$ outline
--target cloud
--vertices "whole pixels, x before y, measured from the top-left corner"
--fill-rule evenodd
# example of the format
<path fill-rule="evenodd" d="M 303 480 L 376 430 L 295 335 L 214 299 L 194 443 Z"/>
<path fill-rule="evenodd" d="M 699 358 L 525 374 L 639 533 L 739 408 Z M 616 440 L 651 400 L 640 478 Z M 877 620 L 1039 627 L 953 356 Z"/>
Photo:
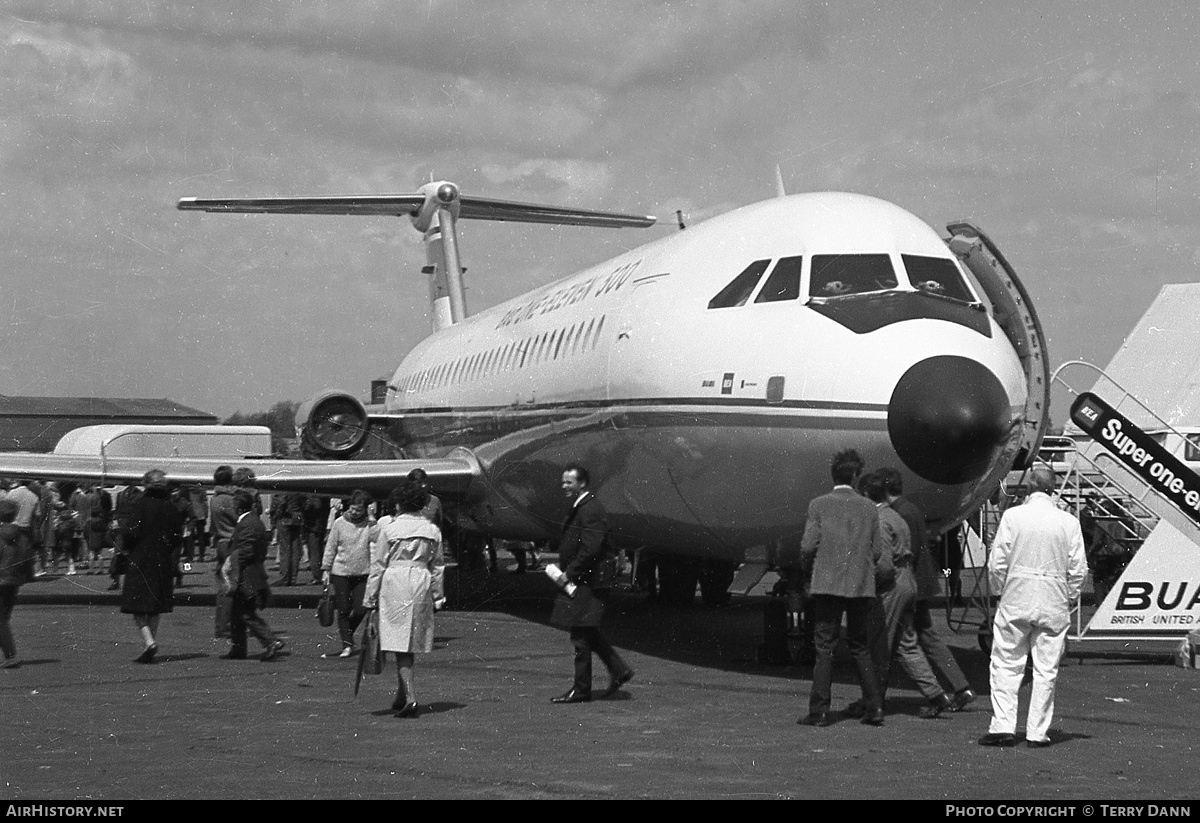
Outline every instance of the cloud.
<path fill-rule="evenodd" d="M 1197 249 L 1195 147 L 1200 142 L 1193 37 L 1154 6 L 1132 13 L 1100 0 L 1089 16 L 1056 1 L 1024 21 L 992 3 L 917 2 L 902 15 L 882 15 L 876 0 L 708 2 L 359 2 L 163 3 L 18 0 L 0 23 L 0 231 L 0 267 L 12 274 L 0 322 L 21 330 L 39 359 L 14 384 L 125 394 L 169 394 L 203 408 L 252 410 L 242 392 L 295 400 L 329 380 L 363 387 L 427 331 L 422 240 L 404 220 L 180 214 L 173 203 L 182 196 L 410 191 L 429 179 L 452 179 L 474 195 L 659 214 L 665 226 L 642 232 L 464 223 L 460 228 L 472 307 L 482 308 L 671 231 L 675 208 L 690 222 L 772 194 L 777 162 L 791 191 L 839 188 L 882 196 L 931 219 L 976 216 L 1024 271 L 1053 272 L 1034 286 L 1084 292 L 1099 266 L 1154 260 L 1156 269 L 1187 270 Z M 230 336 L 257 352 L 241 371 L 228 375 L 204 358 L 195 381 L 196 349 L 224 359 L 242 356 Z M 147 360 L 151 351 L 165 368 L 107 368 L 103 356 Z M 1044 313 L 1078 327 L 1074 302 L 1051 303 Z M 1088 256 L 1115 247 L 1109 261 Z"/>
<path fill-rule="evenodd" d="M 612 172 L 605 163 L 576 160 L 522 160 L 511 165 L 503 165 L 496 163 L 484 163 L 480 170 L 485 181 L 491 184 L 509 184 L 520 181 L 521 188 L 555 192 L 555 202 L 573 204 L 592 197 L 596 192 L 607 192 L 612 188 Z"/>
<path fill-rule="evenodd" d="M 80 5 L 64 0 L 15 3 L 14 15 L 22 20 L 95 28 L 219 47 L 241 44 L 260 50 L 286 49 L 309 55 L 324 53 L 458 76 L 504 76 L 546 79 L 551 71 L 565 81 L 609 88 L 723 73 L 732 65 L 764 50 L 787 49 L 810 59 L 825 58 L 829 12 L 825 3 L 787 0 L 750 0 L 736 4 L 710 0 L 685 4 L 620 0 L 562 3 L 540 0 L 506 3 L 435 0 L 420 4 L 296 0 L 257 4 L 218 0 L 188 6 L 131 2 Z"/>

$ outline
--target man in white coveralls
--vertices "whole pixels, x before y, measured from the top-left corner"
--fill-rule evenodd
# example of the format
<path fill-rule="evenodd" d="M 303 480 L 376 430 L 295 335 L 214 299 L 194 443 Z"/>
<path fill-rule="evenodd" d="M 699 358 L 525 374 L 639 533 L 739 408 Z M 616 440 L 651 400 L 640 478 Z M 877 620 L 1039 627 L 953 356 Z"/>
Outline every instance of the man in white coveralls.
<path fill-rule="evenodd" d="M 1038 748 L 1050 745 L 1048 731 L 1053 716 L 1055 683 L 1069 625 L 1071 605 L 1078 600 L 1087 570 L 1083 540 L 1078 519 L 1056 507 L 1050 496 L 1056 485 L 1055 474 L 1047 467 L 1038 467 L 1031 472 L 1030 494 L 1024 504 L 1005 510 L 996 533 L 988 561 L 989 581 L 993 592 L 1000 592 L 1000 601 L 994 621 L 990 673 L 990 685 L 993 716 L 988 733 L 978 741 L 984 746 L 1007 746 L 1015 744 L 1019 692 L 1030 650 L 1033 658 L 1033 683 L 1026 725 L 1027 747 Z"/>

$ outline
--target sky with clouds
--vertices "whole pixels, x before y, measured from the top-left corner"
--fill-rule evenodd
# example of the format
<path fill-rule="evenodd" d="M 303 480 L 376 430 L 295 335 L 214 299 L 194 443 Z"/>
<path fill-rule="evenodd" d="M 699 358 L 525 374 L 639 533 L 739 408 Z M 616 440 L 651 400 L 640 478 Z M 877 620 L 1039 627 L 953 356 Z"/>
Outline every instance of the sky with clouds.
<path fill-rule="evenodd" d="M 661 226 L 642 231 L 463 222 L 459 227 L 471 309 L 481 309 L 673 230 L 676 208 L 691 222 L 773 195 L 778 164 L 788 191 L 849 190 L 892 200 L 936 226 L 967 217 L 986 230 L 1020 274 L 1047 329 L 1052 365 L 1078 358 L 1106 364 L 1163 284 L 1196 281 L 1200 259 L 1200 100 L 1200 5 L 1190 2 L 908 0 L 661 2 L 211 0 L 205 2 L 0 0 L 0 239 L 0 394 L 166 397 L 224 416 L 306 397 L 330 385 L 362 393 L 430 329 L 421 242 L 406 220 L 317 216 L 208 215 L 175 210 L 179 197 L 409 192 L 430 179 L 452 179 L 471 195 L 659 215 Z"/>

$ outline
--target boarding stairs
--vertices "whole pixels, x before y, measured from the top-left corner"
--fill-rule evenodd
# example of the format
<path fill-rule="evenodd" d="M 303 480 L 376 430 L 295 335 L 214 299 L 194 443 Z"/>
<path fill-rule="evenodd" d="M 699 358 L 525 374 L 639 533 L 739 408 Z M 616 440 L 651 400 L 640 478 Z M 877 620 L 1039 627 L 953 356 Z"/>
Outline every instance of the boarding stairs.
<path fill-rule="evenodd" d="M 1045 437 L 1033 465 L 1050 465 L 1059 479 L 1055 498 L 1060 507 L 1080 518 L 1085 527 L 1085 543 L 1093 529 L 1102 531 L 1127 564 L 1163 518 L 1200 547 L 1200 527 L 1171 501 L 1117 461 L 1103 446 L 1080 434 L 1080 439 L 1069 437 Z M 964 552 L 969 557 L 971 545 L 983 556 L 972 589 L 956 610 L 947 605 L 947 617 L 951 628 L 957 631 L 965 624 L 979 625 L 981 646 L 990 646 L 991 613 L 994 604 L 986 573 L 986 555 L 1004 510 L 1025 498 L 1029 470 L 1011 472 L 1002 482 L 998 492 L 962 527 Z M 1068 393 L 1072 402 L 1081 392 L 1101 387 L 1105 400 L 1127 417 L 1152 423 L 1151 430 L 1176 432 L 1176 442 L 1184 443 L 1184 436 L 1095 365 L 1083 361 L 1067 361 L 1052 374 L 1052 387 Z M 1113 638 L 1089 636 L 1088 625 L 1093 609 L 1087 609 L 1081 600 L 1074 608 L 1069 639 L 1078 641 Z M 1092 588 L 1092 606 L 1099 606 L 1105 592 Z M 1139 637 L 1131 635 L 1122 639 L 1153 641 L 1163 637 Z"/>

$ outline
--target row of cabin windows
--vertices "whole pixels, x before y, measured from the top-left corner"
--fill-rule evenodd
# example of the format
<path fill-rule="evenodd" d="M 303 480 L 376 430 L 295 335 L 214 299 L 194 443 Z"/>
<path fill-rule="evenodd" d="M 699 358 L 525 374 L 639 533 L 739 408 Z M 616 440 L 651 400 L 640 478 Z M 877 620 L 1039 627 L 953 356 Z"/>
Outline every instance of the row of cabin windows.
<path fill-rule="evenodd" d="M 534 335 L 426 369 L 403 378 L 396 387 L 399 392 L 423 392 L 525 368 L 585 353 L 594 349 L 598 343 L 605 321 L 603 316 L 582 321 L 571 326 Z"/>
<path fill-rule="evenodd" d="M 900 282 L 889 254 L 812 255 L 809 282 L 809 297 L 828 298 L 898 289 Z M 754 295 L 754 303 L 761 303 L 797 300 L 801 295 L 803 256 L 779 258 L 755 296 L 755 291 L 771 264 L 771 260 L 758 260 L 751 263 L 709 301 L 708 309 L 744 306 Z M 909 282 L 915 290 L 970 303 L 977 301 L 958 265 L 951 259 L 902 254 L 901 258 Z"/>

